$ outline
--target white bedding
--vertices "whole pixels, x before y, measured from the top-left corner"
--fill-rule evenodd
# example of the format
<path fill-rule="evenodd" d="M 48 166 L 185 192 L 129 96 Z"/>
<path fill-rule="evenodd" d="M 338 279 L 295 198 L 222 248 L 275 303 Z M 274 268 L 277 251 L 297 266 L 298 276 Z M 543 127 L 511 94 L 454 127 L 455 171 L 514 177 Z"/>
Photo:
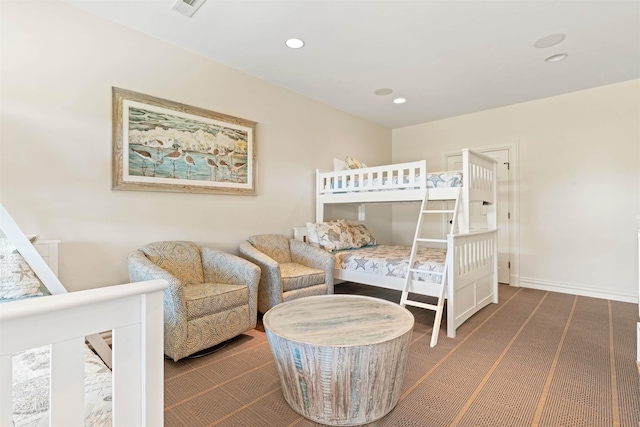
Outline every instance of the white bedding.
<path fill-rule="evenodd" d="M 411 249 L 410 247 L 402 246 L 372 245 L 357 249 L 340 250 L 334 253 L 336 261 L 336 268 L 358 271 L 386 276 L 405 278 Z M 422 270 L 436 272 L 443 272 L 446 255 L 446 249 L 419 247 L 416 256 L 415 268 Z M 437 283 L 441 283 L 442 276 L 438 274 L 420 273 L 413 276 L 415 280 Z"/>
<path fill-rule="evenodd" d="M 13 419 L 15 427 L 36 427 L 48 424 L 49 388 L 49 356 L 50 346 L 45 346 L 16 353 L 13 356 L 13 393 L 14 411 Z M 112 412 L 112 396 L 111 389 L 112 373 L 104 364 L 101 359 L 85 346 L 85 426 L 111 426 Z"/>

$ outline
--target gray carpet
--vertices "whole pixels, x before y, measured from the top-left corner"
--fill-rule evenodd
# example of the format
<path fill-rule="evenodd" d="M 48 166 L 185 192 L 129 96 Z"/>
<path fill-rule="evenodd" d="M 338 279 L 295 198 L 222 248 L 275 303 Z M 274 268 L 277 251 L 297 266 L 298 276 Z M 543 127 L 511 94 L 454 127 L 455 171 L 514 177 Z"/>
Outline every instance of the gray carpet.
<path fill-rule="evenodd" d="M 402 395 L 398 404 L 388 415 L 368 426 L 420 427 L 429 426 L 589 426 L 640 426 L 640 384 L 636 363 L 636 324 L 639 305 L 500 285 L 500 302 L 484 308 L 459 328 L 455 339 L 446 338 L 446 326 L 443 321 L 438 346 L 429 348 L 433 312 L 411 307 L 416 319 Z M 265 335 L 259 323 L 258 327 L 234 339 L 221 351 L 198 359 L 187 359 L 179 362 L 165 361 L 165 426 L 246 426 L 250 427 L 319 426 L 295 413 L 282 398 L 279 381 Z M 350 283 L 336 285 L 336 293 L 363 294 L 399 302 L 399 292 Z"/>

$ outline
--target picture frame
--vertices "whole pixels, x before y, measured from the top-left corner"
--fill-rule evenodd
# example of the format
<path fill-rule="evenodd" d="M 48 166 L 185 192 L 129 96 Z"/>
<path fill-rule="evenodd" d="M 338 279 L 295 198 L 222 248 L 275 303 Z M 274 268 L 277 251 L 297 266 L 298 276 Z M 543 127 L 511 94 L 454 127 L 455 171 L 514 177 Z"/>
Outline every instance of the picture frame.
<path fill-rule="evenodd" d="M 256 122 L 119 88 L 112 87 L 112 190 L 180 192 L 247 195 L 256 195 L 256 143 L 255 138 Z"/>

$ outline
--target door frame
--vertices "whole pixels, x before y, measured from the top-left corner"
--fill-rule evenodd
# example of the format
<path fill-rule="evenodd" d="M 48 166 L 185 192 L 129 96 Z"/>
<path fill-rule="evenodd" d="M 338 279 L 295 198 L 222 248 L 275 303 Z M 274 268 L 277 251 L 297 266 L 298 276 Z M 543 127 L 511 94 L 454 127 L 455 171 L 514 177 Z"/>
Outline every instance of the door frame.
<path fill-rule="evenodd" d="M 509 224 L 510 264 L 510 286 L 519 287 L 520 247 L 519 226 L 520 222 L 519 207 L 519 149 L 520 141 L 519 139 L 512 143 L 488 146 L 470 147 L 466 147 L 472 150 L 482 153 L 490 151 L 508 150 L 509 156 L 509 205 L 510 220 Z M 456 156 L 460 155 L 460 150 L 456 151 L 449 151 L 443 152 L 442 158 L 444 167 L 448 164 L 448 157 Z"/>

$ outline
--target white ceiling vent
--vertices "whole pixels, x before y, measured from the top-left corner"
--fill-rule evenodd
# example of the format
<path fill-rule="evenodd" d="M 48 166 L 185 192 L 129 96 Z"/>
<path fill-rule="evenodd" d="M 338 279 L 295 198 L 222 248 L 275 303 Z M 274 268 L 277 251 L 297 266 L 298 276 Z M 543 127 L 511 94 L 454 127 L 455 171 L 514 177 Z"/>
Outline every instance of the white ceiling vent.
<path fill-rule="evenodd" d="M 188 17 L 192 17 L 193 15 L 198 9 L 206 0 L 176 0 L 170 8 Z"/>

